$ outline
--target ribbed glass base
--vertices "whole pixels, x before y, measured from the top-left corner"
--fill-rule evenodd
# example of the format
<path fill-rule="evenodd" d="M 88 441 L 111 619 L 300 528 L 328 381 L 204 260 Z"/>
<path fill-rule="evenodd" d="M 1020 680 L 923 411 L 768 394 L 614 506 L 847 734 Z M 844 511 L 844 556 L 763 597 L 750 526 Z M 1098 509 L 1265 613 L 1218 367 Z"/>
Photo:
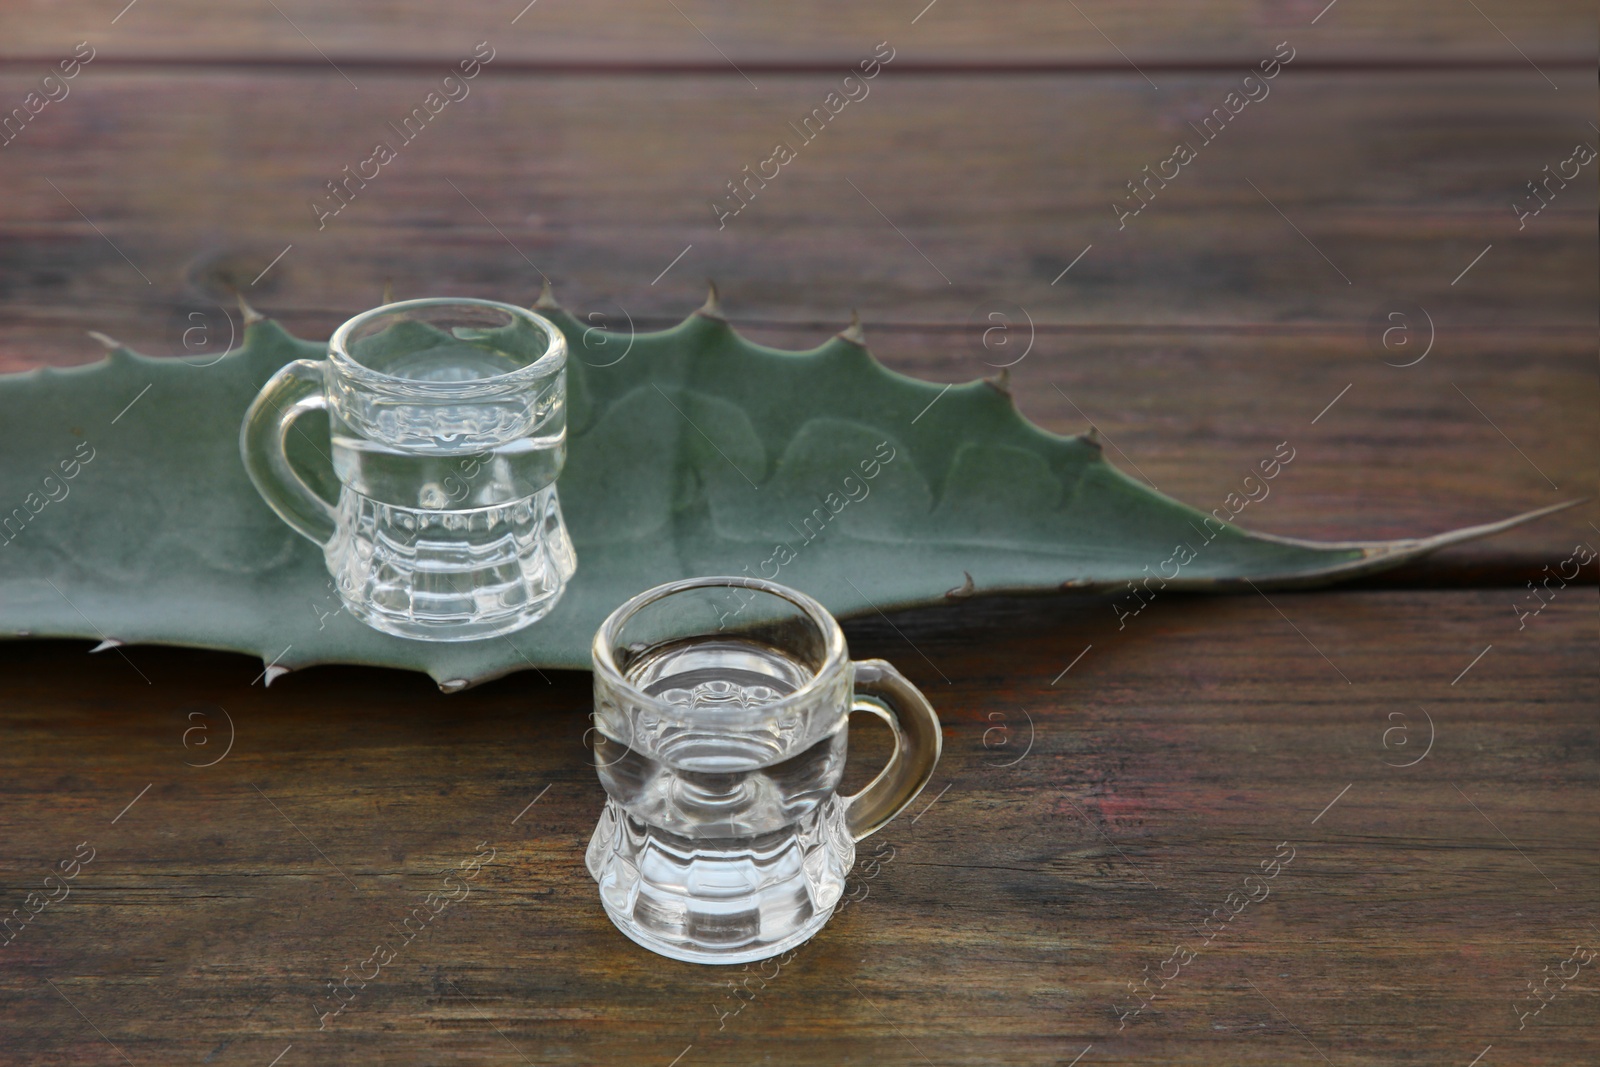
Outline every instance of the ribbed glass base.
<path fill-rule="evenodd" d="M 347 489 L 340 495 L 337 536 L 324 548 L 329 571 L 349 612 L 369 626 L 397 636 L 428 641 L 466 641 L 508 634 L 539 620 L 555 605 L 577 565 L 553 484 L 529 497 L 504 504 L 458 511 L 412 508 L 378 502 Z"/>
<path fill-rule="evenodd" d="M 608 801 L 587 851 L 587 867 L 598 883 L 605 910 L 617 928 L 637 943 L 668 958 L 707 964 L 741 964 L 778 955 L 810 938 L 826 923 L 842 894 L 846 877 L 854 861 L 854 843 L 845 824 L 843 804 L 834 796 L 790 826 L 772 833 L 731 838 L 685 837 L 650 826 L 628 815 L 615 801 Z"/>

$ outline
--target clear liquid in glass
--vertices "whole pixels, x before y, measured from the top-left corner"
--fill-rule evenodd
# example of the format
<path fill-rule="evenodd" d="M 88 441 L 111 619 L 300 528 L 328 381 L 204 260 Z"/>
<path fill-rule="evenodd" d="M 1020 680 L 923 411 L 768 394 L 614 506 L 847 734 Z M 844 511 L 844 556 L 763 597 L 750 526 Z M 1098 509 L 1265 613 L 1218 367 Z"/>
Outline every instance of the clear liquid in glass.
<path fill-rule="evenodd" d="M 526 407 L 488 401 L 418 402 L 368 403 L 362 413 L 367 430 L 354 429 L 336 404 L 331 412 L 332 463 L 341 486 L 337 507 L 337 534 L 323 548 L 328 567 L 349 605 L 372 627 L 398 635 L 457 640 L 490 637 L 515 631 L 548 613 L 577 566 L 553 485 L 565 459 L 565 420 L 537 412 L 535 432 L 507 438 L 503 430 L 507 424 L 528 422 Z M 475 344 L 448 342 L 367 361 L 375 370 L 420 383 L 473 381 L 513 371 L 520 365 L 513 358 Z M 540 403 L 561 405 L 561 392 L 554 390 Z"/>
<path fill-rule="evenodd" d="M 638 713 L 620 730 L 614 716 L 599 715 L 594 759 L 609 798 L 585 857 L 609 916 L 626 935 L 657 952 L 694 962 L 735 963 L 767 958 L 804 941 L 823 925 L 839 899 L 854 858 L 854 842 L 845 824 L 843 801 L 836 794 L 847 751 L 847 716 L 843 707 L 815 708 L 774 716 L 771 704 L 811 680 L 811 670 L 781 650 L 749 639 L 701 639 L 664 645 L 635 658 L 625 675 L 630 684 L 674 706 L 679 713 L 668 721 L 640 721 Z"/>

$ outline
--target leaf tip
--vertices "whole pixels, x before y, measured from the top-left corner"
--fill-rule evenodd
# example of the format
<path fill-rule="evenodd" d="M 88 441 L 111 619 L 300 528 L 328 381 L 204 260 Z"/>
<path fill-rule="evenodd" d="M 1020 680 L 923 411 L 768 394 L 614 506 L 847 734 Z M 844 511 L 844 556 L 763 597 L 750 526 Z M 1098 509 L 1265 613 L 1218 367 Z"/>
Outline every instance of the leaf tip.
<path fill-rule="evenodd" d="M 273 682 L 284 675 L 290 672 L 291 668 L 275 664 L 266 667 L 263 673 L 265 687 L 270 687 Z"/>
<path fill-rule="evenodd" d="M 381 305 L 387 305 L 395 302 L 392 281 L 392 279 L 386 278 L 383 284 L 381 295 Z"/>
<path fill-rule="evenodd" d="M 718 290 L 715 281 L 708 278 L 708 295 L 703 305 L 697 310 L 696 314 L 709 318 L 726 321 L 725 315 L 720 305 Z"/>
<path fill-rule="evenodd" d="M 555 311 L 560 310 L 561 306 L 554 296 L 552 286 L 548 277 L 544 277 L 538 297 L 532 306 L 535 311 Z"/>
<path fill-rule="evenodd" d="M 89 654 L 93 654 L 120 647 L 125 643 L 121 640 L 113 638 L 106 638 L 93 648 L 89 650 Z"/>
<path fill-rule="evenodd" d="M 859 314 L 856 309 L 852 309 L 850 322 L 845 329 L 836 334 L 841 339 L 861 347 L 865 347 L 865 339 L 864 332 Z"/>
<path fill-rule="evenodd" d="M 443 680 L 438 682 L 438 687 L 442 693 L 451 694 L 462 691 L 469 687 L 471 683 L 468 679 L 459 678 Z"/>
<path fill-rule="evenodd" d="M 1381 559 L 1392 563 L 1402 562 L 1425 555 L 1443 547 L 1491 536 L 1589 502 L 1589 498 L 1576 498 L 1532 510 L 1495 522 L 1465 527 L 1429 537 L 1389 541 L 1349 543 L 1359 549 L 1364 560 Z"/>
<path fill-rule="evenodd" d="M 98 331 L 91 330 L 87 331 L 87 335 L 102 345 L 109 351 L 115 351 L 124 347 L 120 342 L 103 333 Z"/>
<path fill-rule="evenodd" d="M 984 379 L 984 382 L 1001 395 L 1009 399 L 1013 399 L 1010 387 L 1010 379 L 1009 368 L 1002 368 L 996 377 Z"/>
<path fill-rule="evenodd" d="M 974 595 L 976 591 L 975 581 L 969 572 L 963 570 L 964 580 L 962 585 L 945 591 L 944 597 L 951 599 L 965 599 Z"/>

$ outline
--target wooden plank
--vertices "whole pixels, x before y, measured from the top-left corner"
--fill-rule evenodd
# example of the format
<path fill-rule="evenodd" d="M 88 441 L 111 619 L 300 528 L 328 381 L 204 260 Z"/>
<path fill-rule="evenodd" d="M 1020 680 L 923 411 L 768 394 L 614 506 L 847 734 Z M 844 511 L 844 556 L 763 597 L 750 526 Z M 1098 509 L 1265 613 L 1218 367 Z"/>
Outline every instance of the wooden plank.
<path fill-rule="evenodd" d="M 0 205 L 0 370 L 85 362 L 99 351 L 83 331 L 97 328 L 146 352 L 186 355 L 200 372 L 239 327 L 215 279 L 226 269 L 257 305 L 305 336 L 324 336 L 347 315 L 376 302 L 385 277 L 404 295 L 465 293 L 526 302 L 546 269 L 567 305 L 604 323 L 652 328 L 676 321 L 701 301 L 705 273 L 719 277 L 732 319 L 767 344 L 810 348 L 861 308 L 874 350 L 892 367 L 930 380 L 965 381 L 1010 367 L 1020 409 L 1044 427 L 1069 434 L 1100 426 L 1113 463 L 1207 510 L 1281 440 L 1300 450 L 1292 481 L 1239 521 L 1285 535 L 1343 538 L 1406 536 L 1489 520 L 1587 493 L 1598 479 L 1593 294 L 1600 279 L 1592 195 L 1573 186 L 1519 233 L 1507 197 L 1581 123 L 1581 100 L 1551 104 L 1537 79 L 1506 75 L 1279 76 L 1277 89 L 1195 167 L 1119 233 L 1106 205 L 1168 135 L 1138 79 L 1049 77 L 885 80 L 720 232 L 705 196 L 828 83 L 798 76 L 770 81 L 762 92 L 790 102 L 749 104 L 727 79 L 488 79 L 318 232 L 306 197 L 419 90 L 417 80 L 389 75 L 351 94 L 335 76 L 108 75 L 49 111 L 0 157 L 0 180 L 17 194 Z M 1592 507 L 1451 554 L 1464 567 L 1513 558 L 1536 572 L 1594 534 Z M 1222 99 L 1227 80 L 1200 76 L 1168 88 L 1196 100 Z M 1349 287 L 1250 182 L 1353 277 Z M 899 236 L 845 180 L 868 194 L 916 246 Z M 1409 315 L 1385 349 L 1381 333 L 1397 308 Z"/>
<path fill-rule="evenodd" d="M 869 347 L 888 367 L 923 380 L 957 383 L 997 375 L 1006 362 L 1018 410 L 1038 426 L 1064 435 L 1099 429 L 1111 464 L 1202 510 L 1221 508 L 1249 472 L 1286 442 L 1295 456 L 1264 500 L 1250 504 L 1236 520 L 1250 529 L 1286 536 L 1338 540 L 1411 537 L 1486 522 L 1591 493 L 1600 476 L 1600 383 L 1596 383 L 1592 338 L 1457 335 L 1437 354 L 1410 368 L 1388 367 L 1363 338 L 1346 333 L 1035 332 L 1030 350 L 1026 321 L 1012 310 L 985 347 L 984 331 L 998 328 L 981 314 L 972 327 L 866 328 Z M 1439 555 L 1435 581 L 1521 586 L 1560 562 L 1580 541 L 1600 549 L 1600 509 L 1590 504 Z M 725 297 L 736 325 L 760 343 L 796 350 L 815 347 L 833 332 L 821 322 L 808 329 L 743 324 L 735 298 Z M 598 321 L 627 322 L 611 304 L 590 305 Z M 305 318 L 296 324 L 307 335 L 327 336 L 328 323 Z M 90 357 L 99 347 L 85 338 L 74 341 L 74 357 Z M 214 355 L 191 356 L 197 376 Z M 1412 569 L 1407 581 L 1426 580 L 1427 573 Z"/>
<path fill-rule="evenodd" d="M 1217 508 L 1259 462 L 1286 441 L 1296 456 L 1271 495 L 1239 515 L 1239 523 L 1279 535 L 1344 540 L 1414 536 L 1585 495 L 1600 477 L 1600 386 L 1594 381 L 1592 341 L 1547 339 L 1525 347 L 1498 337 L 1455 338 L 1449 356 L 1397 369 L 1351 335 L 1094 336 L 1039 335 L 1027 357 L 1009 369 L 1019 410 L 1041 426 L 1064 434 L 1099 428 L 1111 463 L 1168 494 L 1206 510 Z M 1026 326 L 1012 314 L 1010 345 L 985 348 L 979 326 L 936 339 L 920 332 L 869 334 L 869 342 L 895 368 L 934 380 L 970 380 L 1022 354 Z M 1535 572 L 1566 557 L 1577 541 L 1600 547 L 1597 509 L 1592 504 L 1439 557 L 1457 568 L 1518 559 Z"/>
<path fill-rule="evenodd" d="M 753 977 L 738 1015 L 727 982 L 747 975 L 646 956 L 607 924 L 581 860 L 602 796 L 584 753 L 588 676 L 527 674 L 447 698 L 418 676 L 330 667 L 252 687 L 260 665 L 228 655 L 136 648 L 89 658 L 69 644 L 3 644 L 0 837 L 5 895 L 15 905 L 82 841 L 96 851 L 63 900 L 45 907 L 7 946 L 0 1011 L 8 1052 L 36 1064 L 123 1062 L 225 1062 L 304 1062 L 663 1063 L 921 1064 L 1070 1061 L 1196 1063 L 1466 1063 L 1493 1044 L 1493 1062 L 1590 1062 L 1597 1051 L 1592 996 L 1580 980 L 1517 1029 L 1527 983 L 1556 971 L 1578 943 L 1595 948 L 1596 727 L 1593 589 L 1567 589 L 1518 632 L 1503 591 L 1358 593 L 1158 599 L 1120 631 L 1110 603 L 1061 599 L 979 602 L 849 627 L 853 654 L 891 658 L 931 694 L 946 723 L 945 757 L 925 798 L 860 851 L 856 900 L 766 985 Z M 470 890 L 321 1033 L 313 1004 L 346 963 L 359 964 L 441 875 L 474 855 L 482 841 L 496 852 Z M 1227 924 L 1200 924 L 1290 848 L 1294 857 Z M 1172 970 L 1175 944 L 1195 954 L 1135 1016 L 1129 984 Z"/>
<path fill-rule="evenodd" d="M 1592 93 L 1554 93 L 1529 73 L 1340 76 L 1289 71 L 1208 146 L 1189 125 L 1226 100 L 1237 79 L 1221 74 L 1174 77 L 1158 99 L 1137 77 L 882 77 L 869 97 L 845 109 L 808 145 L 790 127 L 824 101 L 834 82 L 813 75 L 774 78 L 756 95 L 735 78 L 482 78 L 408 145 L 391 128 L 434 87 L 430 76 L 372 76 L 357 94 L 333 74 L 89 74 L 70 98 L 48 108 L 0 156 L 0 179 L 13 193 L 0 208 L 7 286 L 0 296 L 5 360 L 56 358 L 32 347 L 40 331 L 77 339 L 87 327 L 177 351 L 193 311 L 213 308 L 185 278 L 222 271 L 274 314 L 319 312 L 330 325 L 371 302 L 386 277 L 401 291 L 472 292 L 525 297 L 547 272 L 572 303 L 614 302 L 643 318 L 678 317 L 709 275 L 722 279 L 751 319 L 836 322 L 856 305 L 876 321 L 963 323 L 978 304 L 1020 303 L 1042 324 L 1321 324 L 1355 332 L 1396 301 L 1422 305 L 1444 329 L 1593 330 L 1600 271 L 1593 186 L 1572 183 L 1520 231 L 1512 200 L 1588 137 Z M 1169 157 L 1181 137 L 1203 152 L 1136 216 L 1118 221 L 1115 202 L 1135 203 L 1127 183 Z M 726 183 L 768 160 L 780 138 L 801 144 L 798 156 L 720 229 L 716 197 L 736 206 Z M 370 157 L 379 139 L 397 142 L 400 154 L 319 229 L 312 198 L 331 211 L 327 184 Z M 27 83 L 5 78 L 0 89 L 20 98 Z"/>
<path fill-rule="evenodd" d="M 88 0 L 71 0 L 40 10 L 6 12 L 0 38 L 8 55 L 48 55 L 81 39 L 104 41 L 110 55 L 226 59 L 247 55 L 286 58 L 315 63 L 384 56 L 448 63 L 478 40 L 490 39 L 501 54 L 519 59 L 562 62 L 673 61 L 715 66 L 806 59 L 832 58 L 846 66 L 886 38 L 920 59 L 1038 60 L 1125 65 L 1124 54 L 1142 63 L 1224 59 L 1249 62 L 1287 37 L 1303 40 L 1325 57 L 1475 57 L 1521 62 L 1515 48 L 1540 58 L 1593 55 L 1593 12 L 1570 0 L 1541 0 L 1473 6 L 1442 0 L 1421 0 L 1400 6 L 1376 0 L 1282 0 L 1270 4 L 1231 0 L 1200 5 L 1173 0 L 1120 3 L 1091 0 L 1073 6 L 1030 0 L 996 6 L 969 0 L 913 0 L 890 8 L 832 0 L 782 5 L 731 5 L 685 0 L 669 5 L 630 0 L 572 3 L 559 0 L 474 0 L 444 9 L 420 0 L 391 0 L 351 7 L 294 1 L 211 6 L 195 0 L 131 6 L 120 15 Z"/>

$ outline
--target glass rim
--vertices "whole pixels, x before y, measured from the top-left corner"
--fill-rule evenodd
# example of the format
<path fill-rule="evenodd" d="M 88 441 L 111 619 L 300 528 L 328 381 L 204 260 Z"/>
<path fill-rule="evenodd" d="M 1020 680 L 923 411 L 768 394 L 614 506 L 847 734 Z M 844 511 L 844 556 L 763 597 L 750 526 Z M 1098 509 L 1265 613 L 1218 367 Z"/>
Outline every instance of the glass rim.
<path fill-rule="evenodd" d="M 617 665 L 611 650 L 620 631 L 641 609 L 680 593 L 698 589 L 745 588 L 772 595 L 796 607 L 817 629 L 824 639 L 826 652 L 823 662 L 802 686 L 763 706 L 773 708 L 810 699 L 841 669 L 850 663 L 846 641 L 837 620 L 819 601 L 791 587 L 758 578 L 723 575 L 682 579 L 653 587 L 633 596 L 611 612 L 596 631 L 591 650 L 595 674 L 605 678 L 608 685 L 623 690 L 631 697 L 660 709 L 673 709 L 672 705 L 630 684 Z"/>
<path fill-rule="evenodd" d="M 450 393 L 471 393 L 539 379 L 564 365 L 567 352 L 565 335 L 552 321 L 534 311 L 498 301 L 465 297 L 426 297 L 393 302 L 366 310 L 348 319 L 335 330 L 328 343 L 329 359 L 345 376 L 370 382 Z M 349 336 L 358 328 L 379 317 L 425 308 L 450 306 L 487 309 L 503 312 L 514 320 L 520 319 L 541 330 L 548 340 L 545 352 L 531 363 L 507 372 L 462 382 L 427 382 L 388 373 L 367 366 L 348 350 Z"/>

